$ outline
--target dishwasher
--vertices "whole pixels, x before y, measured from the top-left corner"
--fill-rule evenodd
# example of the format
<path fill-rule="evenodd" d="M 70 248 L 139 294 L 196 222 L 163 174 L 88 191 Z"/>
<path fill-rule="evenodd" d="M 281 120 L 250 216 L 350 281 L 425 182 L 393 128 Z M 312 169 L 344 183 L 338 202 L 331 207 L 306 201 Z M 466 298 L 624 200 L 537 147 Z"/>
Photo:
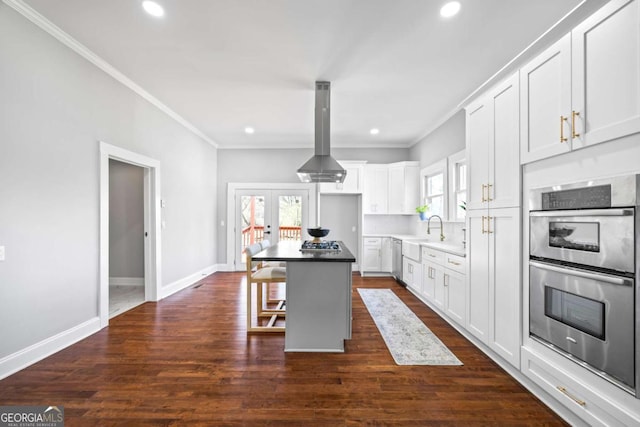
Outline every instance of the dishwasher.
<path fill-rule="evenodd" d="M 393 238 L 392 241 L 392 275 L 399 283 L 403 284 L 402 279 L 402 240 Z"/>

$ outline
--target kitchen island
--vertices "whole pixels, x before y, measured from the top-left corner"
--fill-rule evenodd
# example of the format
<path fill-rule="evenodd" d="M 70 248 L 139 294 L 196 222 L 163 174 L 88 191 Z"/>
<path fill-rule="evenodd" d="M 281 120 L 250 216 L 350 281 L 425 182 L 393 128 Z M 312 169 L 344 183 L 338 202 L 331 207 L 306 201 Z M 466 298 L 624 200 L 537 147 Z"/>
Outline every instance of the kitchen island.
<path fill-rule="evenodd" d="M 285 352 L 344 352 L 344 339 L 351 339 L 351 312 L 352 264 L 356 259 L 342 241 L 338 242 L 341 251 L 301 251 L 301 241 L 283 241 L 253 256 L 253 261 L 283 261 L 287 263 L 286 272 L 286 309 Z"/>

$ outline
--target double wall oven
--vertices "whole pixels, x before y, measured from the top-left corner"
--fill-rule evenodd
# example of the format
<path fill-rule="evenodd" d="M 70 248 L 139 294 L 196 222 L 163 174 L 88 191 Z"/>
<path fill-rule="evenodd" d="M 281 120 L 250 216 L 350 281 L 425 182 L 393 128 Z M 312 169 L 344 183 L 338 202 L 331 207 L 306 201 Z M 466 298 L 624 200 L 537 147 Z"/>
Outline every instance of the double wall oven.
<path fill-rule="evenodd" d="M 640 174 L 538 189 L 530 192 L 530 249 L 529 272 L 530 336 L 639 398 L 640 384 L 640 320 L 637 284 L 640 271 L 638 265 L 640 218 L 638 211 L 639 206 Z"/>

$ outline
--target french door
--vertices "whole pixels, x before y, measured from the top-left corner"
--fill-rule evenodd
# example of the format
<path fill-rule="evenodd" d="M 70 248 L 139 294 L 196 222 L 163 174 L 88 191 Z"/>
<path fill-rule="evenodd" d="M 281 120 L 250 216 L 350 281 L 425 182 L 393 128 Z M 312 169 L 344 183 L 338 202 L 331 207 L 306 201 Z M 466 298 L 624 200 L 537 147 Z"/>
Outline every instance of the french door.
<path fill-rule="evenodd" d="M 302 231 L 307 227 L 309 215 L 309 191 L 305 189 L 236 189 L 235 194 L 235 247 L 234 262 L 236 270 L 244 270 L 246 258 L 244 250 L 249 245 L 267 240 L 273 245 L 282 240 L 301 240 L 304 234 Z"/>

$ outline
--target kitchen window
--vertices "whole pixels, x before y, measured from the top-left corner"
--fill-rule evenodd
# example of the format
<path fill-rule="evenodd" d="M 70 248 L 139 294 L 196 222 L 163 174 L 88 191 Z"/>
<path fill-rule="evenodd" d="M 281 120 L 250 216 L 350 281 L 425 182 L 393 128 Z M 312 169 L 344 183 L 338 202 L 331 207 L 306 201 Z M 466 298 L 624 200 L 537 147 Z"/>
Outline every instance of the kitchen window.
<path fill-rule="evenodd" d="M 422 203 L 429 205 L 428 216 L 434 215 L 438 215 L 446 220 L 446 210 L 448 198 L 447 195 L 447 158 L 421 170 L 421 177 Z"/>
<path fill-rule="evenodd" d="M 465 221 L 466 215 L 466 209 L 461 206 L 466 206 L 467 192 L 467 167 L 465 155 L 465 150 L 463 150 L 448 157 L 448 162 L 450 193 L 450 205 L 449 209 L 451 221 Z"/>

